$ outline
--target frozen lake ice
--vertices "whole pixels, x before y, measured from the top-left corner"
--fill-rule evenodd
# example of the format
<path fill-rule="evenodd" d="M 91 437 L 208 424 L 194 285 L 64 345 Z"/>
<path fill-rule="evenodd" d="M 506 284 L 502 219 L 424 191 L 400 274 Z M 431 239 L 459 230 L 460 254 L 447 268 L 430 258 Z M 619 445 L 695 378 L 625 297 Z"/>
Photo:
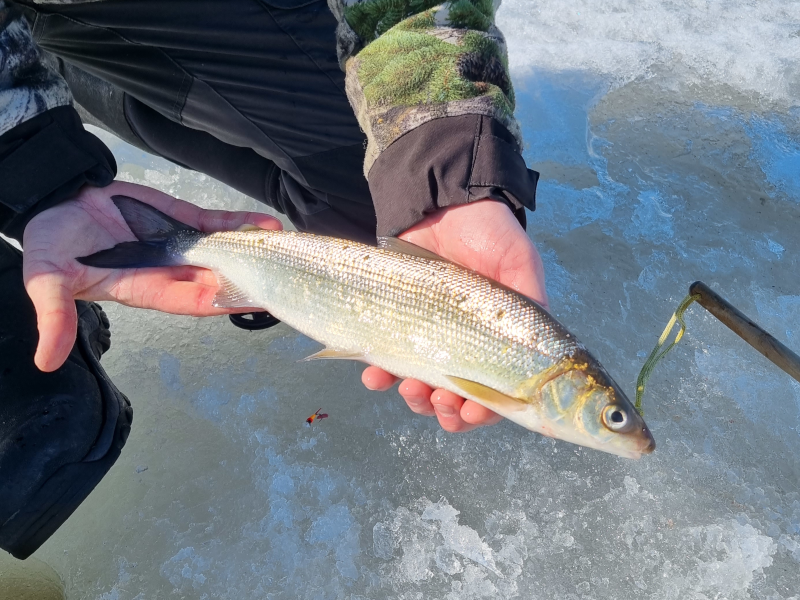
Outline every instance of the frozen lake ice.
<path fill-rule="evenodd" d="M 688 311 L 688 333 L 651 378 L 645 400 L 646 417 L 659 445 L 654 454 L 633 462 L 538 436 L 508 422 L 462 435 L 446 434 L 430 419 L 413 415 L 395 392 L 369 392 L 359 384 L 362 365 L 340 361 L 299 363 L 319 345 L 282 325 L 261 333 L 237 330 L 225 318 L 197 319 L 167 316 L 108 304 L 114 343 L 103 364 L 136 409 L 133 431 L 120 460 L 88 500 L 36 556 L 63 577 L 68 599 L 118 600 L 271 598 L 364 599 L 779 599 L 800 599 L 800 386 L 696 305 Z M 528 165 L 541 171 L 537 212 L 530 214 L 528 231 L 544 257 L 552 310 L 597 356 L 631 396 L 638 370 L 691 281 L 702 279 L 785 343 L 800 352 L 800 3 L 786 1 L 596 0 L 583 2 L 507 0 L 498 21 L 507 36 Z M 181 169 L 101 134 L 115 150 L 122 179 L 143 183 L 209 208 L 258 209 L 256 203 L 204 176 Z M 303 420 L 322 405 L 331 418 L 307 428 Z"/>

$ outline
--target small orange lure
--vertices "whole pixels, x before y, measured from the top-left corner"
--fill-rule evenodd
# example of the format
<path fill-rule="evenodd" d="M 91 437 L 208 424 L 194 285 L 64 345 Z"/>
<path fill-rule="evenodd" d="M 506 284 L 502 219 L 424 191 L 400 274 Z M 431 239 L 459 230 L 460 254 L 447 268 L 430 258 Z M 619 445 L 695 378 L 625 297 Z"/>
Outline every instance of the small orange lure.
<path fill-rule="evenodd" d="M 312 415 L 306 419 L 306 423 L 310 426 L 315 420 L 320 419 L 328 418 L 328 414 L 324 413 L 320 414 L 321 408 L 320 408 Z"/>

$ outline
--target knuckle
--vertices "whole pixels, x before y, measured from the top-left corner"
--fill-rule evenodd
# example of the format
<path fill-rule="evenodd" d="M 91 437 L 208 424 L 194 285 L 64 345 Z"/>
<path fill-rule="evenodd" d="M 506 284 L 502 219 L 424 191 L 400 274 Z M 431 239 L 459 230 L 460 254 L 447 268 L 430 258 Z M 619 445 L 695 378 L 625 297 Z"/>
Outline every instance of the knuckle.
<path fill-rule="evenodd" d="M 213 225 L 212 211 L 200 210 L 197 220 L 199 229 L 204 232 L 209 232 Z"/>
<path fill-rule="evenodd" d="M 442 429 L 450 433 L 460 433 L 463 427 L 462 423 L 454 423 L 448 422 L 442 423 L 440 418 L 440 425 Z"/>
<path fill-rule="evenodd" d="M 422 412 L 433 412 L 433 407 L 429 403 L 415 399 L 409 400 L 407 398 L 406 402 L 409 407 L 415 412 L 421 413 Z"/>

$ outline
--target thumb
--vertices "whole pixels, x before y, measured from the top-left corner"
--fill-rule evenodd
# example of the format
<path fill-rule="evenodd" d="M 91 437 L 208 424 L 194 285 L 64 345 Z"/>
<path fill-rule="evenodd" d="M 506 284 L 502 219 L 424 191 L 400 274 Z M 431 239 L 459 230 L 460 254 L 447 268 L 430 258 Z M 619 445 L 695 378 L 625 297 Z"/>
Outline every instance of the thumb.
<path fill-rule="evenodd" d="M 40 273 L 26 280 L 26 289 L 34 305 L 37 317 L 39 340 L 34 362 L 41 371 L 52 372 L 61 367 L 69 355 L 75 343 L 77 331 L 77 314 L 73 295 L 64 275 L 57 273 Z"/>

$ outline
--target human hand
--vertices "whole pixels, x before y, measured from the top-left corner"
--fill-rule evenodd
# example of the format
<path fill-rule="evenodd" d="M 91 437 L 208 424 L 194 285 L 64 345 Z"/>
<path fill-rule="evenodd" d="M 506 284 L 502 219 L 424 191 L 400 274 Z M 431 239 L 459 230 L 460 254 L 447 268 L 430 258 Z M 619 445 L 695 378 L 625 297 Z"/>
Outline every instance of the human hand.
<path fill-rule="evenodd" d="M 537 250 L 507 206 L 491 199 L 442 209 L 430 215 L 399 237 L 503 284 L 535 300 L 544 306 L 548 306 L 545 288 L 543 265 Z M 494 424 L 502 420 L 499 415 L 470 400 L 466 400 L 447 390 L 441 389 L 434 390 L 418 380 L 406 379 L 399 386 L 400 393 L 414 413 L 431 416 L 436 415 L 442 428 L 449 432 L 466 432 L 479 426 Z M 371 366 L 362 373 L 362 381 L 367 388 L 374 390 L 387 390 L 399 379 L 381 369 Z"/>
<path fill-rule="evenodd" d="M 209 270 L 188 266 L 165 269 L 138 269 L 112 270 L 91 268 L 78 263 L 75 259 L 135 238 L 110 198 L 114 195 L 125 195 L 139 199 L 178 220 L 202 231 L 210 232 L 236 229 L 246 223 L 266 229 L 281 229 L 281 223 L 269 215 L 251 212 L 212 211 L 203 209 L 150 188 L 129 183 L 115 182 L 104 188 L 84 187 L 75 198 L 40 213 L 28 223 L 23 236 L 23 275 L 26 289 L 36 309 L 40 341 L 34 359 L 39 370 L 50 372 L 60 368 L 74 345 L 77 329 L 77 316 L 74 300 L 111 300 L 130 306 L 193 316 L 211 316 L 237 311 L 212 307 L 212 300 L 218 287 L 214 274 Z"/>

